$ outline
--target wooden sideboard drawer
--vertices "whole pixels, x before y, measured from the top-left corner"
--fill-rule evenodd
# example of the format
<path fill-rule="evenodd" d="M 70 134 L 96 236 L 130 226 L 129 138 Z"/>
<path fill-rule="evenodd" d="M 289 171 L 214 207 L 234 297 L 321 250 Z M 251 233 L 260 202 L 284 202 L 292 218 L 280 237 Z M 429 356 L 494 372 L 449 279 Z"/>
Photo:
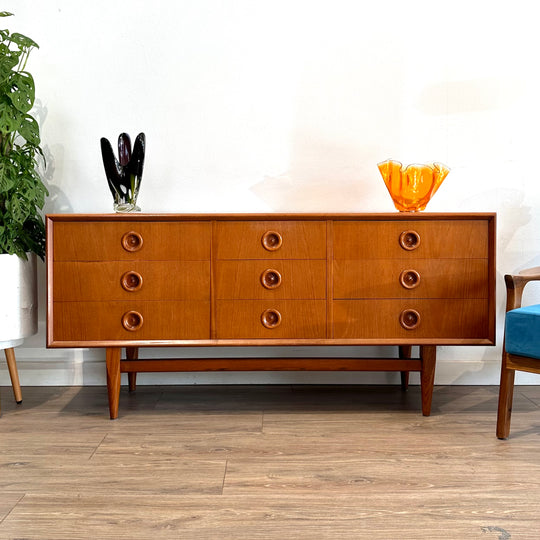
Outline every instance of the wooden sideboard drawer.
<path fill-rule="evenodd" d="M 240 222 L 218 222 L 215 227 L 214 246 L 216 259 L 326 259 L 326 223 L 322 221 L 242 221 Z"/>
<path fill-rule="evenodd" d="M 334 300 L 334 339 L 357 339 L 360 335 L 364 338 L 399 339 L 480 339 L 488 337 L 488 322 L 485 314 L 488 308 L 488 299 L 413 299 L 409 300 L 375 299 L 371 300 Z"/>
<path fill-rule="evenodd" d="M 216 299 L 326 299 L 326 260 L 266 260 L 224 261 L 216 261 L 215 270 Z"/>
<path fill-rule="evenodd" d="M 275 339 L 314 339 L 326 337 L 326 302 L 322 300 L 303 301 L 299 300 L 278 300 L 274 301 L 254 300 L 219 300 L 216 304 L 217 339 L 258 339 L 262 338 Z"/>
<path fill-rule="evenodd" d="M 53 302 L 54 320 L 53 341 L 82 342 L 94 342 L 112 340 L 153 340 L 210 339 L 210 301 L 183 301 L 179 300 L 154 302 L 150 301 L 66 302 Z"/>
<path fill-rule="evenodd" d="M 443 220 L 437 221 L 406 220 L 402 221 L 344 221 L 334 223 L 334 259 L 355 259 L 359 260 L 393 258 L 488 258 L 488 224 L 486 220 Z"/>
<path fill-rule="evenodd" d="M 56 262 L 53 280 L 55 301 L 96 301 L 119 300 L 175 300 L 179 299 L 210 300 L 210 261 L 114 261 L 110 262 Z"/>
<path fill-rule="evenodd" d="M 333 264 L 334 298 L 338 299 L 385 298 L 488 298 L 488 259 L 437 259 L 387 260 L 371 260 L 367 263 L 356 260 L 335 260 Z"/>
<path fill-rule="evenodd" d="M 183 222 L 145 222 L 141 221 L 117 222 L 97 221 L 99 222 L 57 222 L 54 226 L 53 247 L 54 261 L 90 261 L 113 260 L 210 260 L 211 223 Z"/>

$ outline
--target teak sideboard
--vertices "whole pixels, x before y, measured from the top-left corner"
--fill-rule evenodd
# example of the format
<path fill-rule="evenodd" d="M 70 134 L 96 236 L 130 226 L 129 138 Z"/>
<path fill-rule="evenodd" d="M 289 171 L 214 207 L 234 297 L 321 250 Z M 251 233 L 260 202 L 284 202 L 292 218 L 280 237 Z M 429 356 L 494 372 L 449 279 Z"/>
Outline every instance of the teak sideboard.
<path fill-rule="evenodd" d="M 285 214 L 136 214 L 63 214 L 46 216 L 47 238 L 47 347 L 105 347 L 110 418 L 118 417 L 121 372 L 127 372 L 130 390 L 135 390 L 137 372 L 196 371 L 315 370 L 400 371 L 403 384 L 406 388 L 409 371 L 420 372 L 423 415 L 430 415 L 437 345 L 491 345 L 495 343 L 495 266 L 496 214 L 488 213 Z M 141 347 L 181 346 L 278 346 L 396 345 L 395 358 L 267 358 L 141 359 L 138 354 Z M 412 355 L 413 345 L 419 346 L 417 358 Z"/>

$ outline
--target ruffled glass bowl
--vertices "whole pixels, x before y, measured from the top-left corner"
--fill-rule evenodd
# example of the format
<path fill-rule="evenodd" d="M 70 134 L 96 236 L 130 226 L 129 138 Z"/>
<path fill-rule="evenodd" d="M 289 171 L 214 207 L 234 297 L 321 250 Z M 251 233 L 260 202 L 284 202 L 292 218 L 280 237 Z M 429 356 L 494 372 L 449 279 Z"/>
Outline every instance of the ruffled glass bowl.
<path fill-rule="evenodd" d="M 404 168 L 400 161 L 388 160 L 377 165 L 397 210 L 404 212 L 414 212 L 424 210 L 431 199 L 450 171 L 446 166 L 440 163 L 426 164 L 411 164 Z"/>

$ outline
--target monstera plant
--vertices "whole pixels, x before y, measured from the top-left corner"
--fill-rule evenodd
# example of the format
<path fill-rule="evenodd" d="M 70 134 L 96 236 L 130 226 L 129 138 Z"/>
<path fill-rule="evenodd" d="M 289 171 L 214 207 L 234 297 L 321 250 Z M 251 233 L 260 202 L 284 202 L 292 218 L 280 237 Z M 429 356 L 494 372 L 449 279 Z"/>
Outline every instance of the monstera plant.
<path fill-rule="evenodd" d="M 37 332 L 37 286 L 36 255 L 43 259 L 45 254 L 45 229 L 41 213 L 47 192 L 38 172 L 38 161 L 45 160 L 40 145 L 40 135 L 38 123 L 30 113 L 35 101 L 35 89 L 33 77 L 26 69 L 28 58 L 32 50 L 38 46 L 33 40 L 21 34 L 0 28 L 0 277 L 0 349 L 4 349 L 13 387 L 15 399 L 19 404 L 22 397 L 13 347 L 22 344 L 23 339 Z M 0 17 L 6 17 L 13 14 L 0 11 Z"/>
<path fill-rule="evenodd" d="M 43 153 L 40 147 L 40 134 L 38 122 L 30 113 L 35 101 L 35 88 L 33 76 L 26 70 L 28 58 L 32 50 L 39 47 L 33 40 L 19 33 L 12 33 L 5 29 L 0 31 L 0 253 L 14 254 L 26 260 L 28 253 L 34 253 L 43 258 L 45 253 L 45 230 L 41 213 L 47 192 L 38 171 L 38 160 L 43 160 Z M 6 12 L 0 12 L 0 17 L 7 17 L 13 14 Z"/>

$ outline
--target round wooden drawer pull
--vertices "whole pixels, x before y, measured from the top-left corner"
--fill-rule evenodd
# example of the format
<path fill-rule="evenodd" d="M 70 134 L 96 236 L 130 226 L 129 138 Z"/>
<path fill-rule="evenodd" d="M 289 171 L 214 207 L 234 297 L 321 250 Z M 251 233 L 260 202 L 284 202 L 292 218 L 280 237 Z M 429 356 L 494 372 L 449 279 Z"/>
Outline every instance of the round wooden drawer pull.
<path fill-rule="evenodd" d="M 413 230 L 409 230 L 401 233 L 399 238 L 399 242 L 402 248 L 408 251 L 411 251 L 418 248 L 420 244 L 421 239 L 419 233 Z"/>
<path fill-rule="evenodd" d="M 401 312 L 399 319 L 400 324 L 404 329 L 409 330 L 413 330 L 417 328 L 420 324 L 421 319 L 420 314 L 416 310 L 410 309 L 406 309 Z"/>
<path fill-rule="evenodd" d="M 266 309 L 261 315 L 261 321 L 264 327 L 269 329 L 273 329 L 277 327 L 281 324 L 282 318 L 280 312 L 276 309 Z"/>
<path fill-rule="evenodd" d="M 264 248 L 269 251 L 275 251 L 279 249 L 282 245 L 282 239 L 281 235 L 277 232 L 273 231 L 266 231 L 262 237 L 261 241 Z"/>
<path fill-rule="evenodd" d="M 143 244 L 143 239 L 140 233 L 135 232 L 131 231 L 126 233 L 122 237 L 122 241 L 121 239 L 122 246 L 126 251 L 130 252 L 134 252 L 138 251 L 142 248 Z"/>
<path fill-rule="evenodd" d="M 262 285 L 267 289 L 276 289 L 281 285 L 282 281 L 282 277 L 279 271 L 272 269 L 266 269 L 261 275 L 260 280 Z"/>
<path fill-rule="evenodd" d="M 143 278 L 138 272 L 134 271 L 128 271 L 122 275 L 121 284 L 122 288 L 128 292 L 133 292 L 137 291 L 141 289 L 143 284 Z"/>
<path fill-rule="evenodd" d="M 139 312 L 135 311 L 127 311 L 122 317 L 122 325 L 126 330 L 134 332 L 140 329 L 143 325 L 143 317 Z"/>
<path fill-rule="evenodd" d="M 420 282 L 420 275 L 417 271 L 412 269 L 408 269 L 401 272 L 399 279 L 400 284 L 407 289 L 413 289 L 419 286 Z"/>

